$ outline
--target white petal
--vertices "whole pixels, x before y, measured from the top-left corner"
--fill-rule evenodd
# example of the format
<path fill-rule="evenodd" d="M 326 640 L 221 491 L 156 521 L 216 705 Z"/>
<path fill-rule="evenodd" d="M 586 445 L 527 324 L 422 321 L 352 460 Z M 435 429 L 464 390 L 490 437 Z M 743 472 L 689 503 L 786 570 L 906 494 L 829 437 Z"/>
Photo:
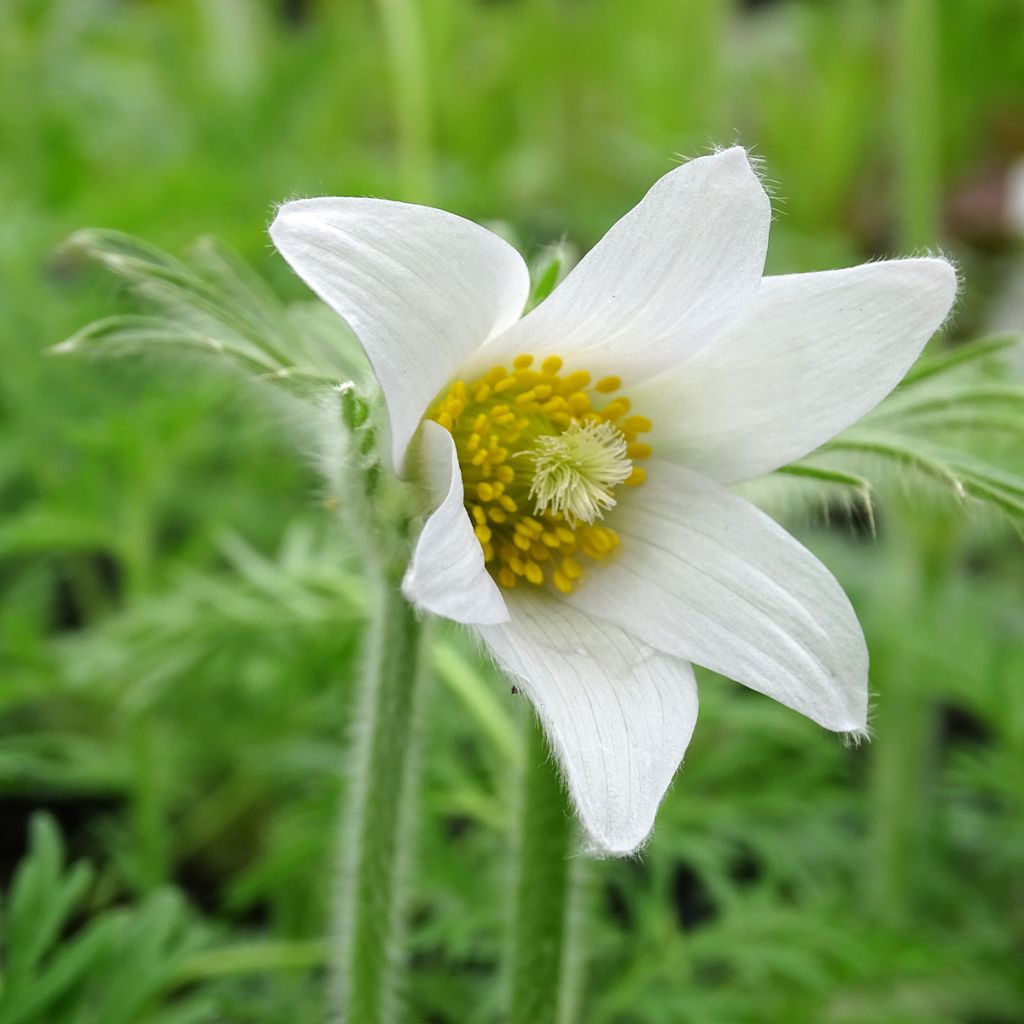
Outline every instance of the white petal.
<path fill-rule="evenodd" d="M 648 482 L 628 495 L 608 520 L 622 538 L 618 557 L 594 568 L 585 584 L 567 600 L 580 610 L 607 620 L 662 652 L 706 666 L 770 696 L 834 731 L 861 732 L 866 726 L 868 652 L 855 614 L 837 581 L 819 561 L 765 514 L 721 485 L 681 467 L 653 459 L 648 464 Z"/>
<path fill-rule="evenodd" d="M 663 176 L 632 211 L 615 224 L 548 299 L 478 355 L 481 368 L 522 353 L 555 352 L 586 368 L 614 372 L 629 381 L 677 362 L 708 340 L 752 300 L 759 285 L 765 256 L 771 213 L 768 199 L 742 148 L 737 148 L 690 161 Z"/>
<path fill-rule="evenodd" d="M 630 854 L 645 841 L 653 825 L 655 814 L 688 745 L 697 716 L 697 694 L 691 666 L 658 653 L 615 628 L 594 621 L 549 594 L 514 592 L 509 595 L 511 623 L 479 630 L 492 654 L 533 702 L 562 769 L 593 852 L 615 856 Z"/>
<path fill-rule="evenodd" d="M 651 440 L 657 453 L 726 482 L 749 479 L 804 456 L 862 417 L 894 388 L 948 314 L 956 293 L 955 270 L 942 259 L 912 259 L 868 264 L 843 270 L 765 278 L 754 304 L 711 344 L 682 365 L 632 390 L 634 409 L 650 417 L 655 425 Z"/>
<path fill-rule="evenodd" d="M 393 458 L 397 470 L 402 469 L 406 447 L 431 400 L 474 350 L 518 319 L 529 292 L 529 275 L 521 257 L 511 246 L 479 225 L 437 209 L 387 201 L 356 198 L 320 198 L 284 203 L 269 231 L 274 244 L 302 279 L 329 305 L 346 320 L 362 344 L 382 387 L 391 424 Z"/>
<path fill-rule="evenodd" d="M 467 624 L 490 624 L 508 621 L 509 614 L 498 587 L 485 568 L 483 552 L 463 503 L 463 485 L 454 442 L 449 432 L 437 423 L 428 420 L 423 423 L 421 442 L 424 481 L 437 507 L 423 527 L 402 584 L 403 594 L 417 607 L 455 621 Z"/>

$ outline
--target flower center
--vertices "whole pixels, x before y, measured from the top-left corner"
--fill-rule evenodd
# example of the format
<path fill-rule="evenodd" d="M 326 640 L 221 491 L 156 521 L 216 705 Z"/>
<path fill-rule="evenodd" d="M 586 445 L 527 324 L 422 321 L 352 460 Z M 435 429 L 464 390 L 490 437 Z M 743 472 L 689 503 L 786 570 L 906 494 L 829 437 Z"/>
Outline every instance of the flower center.
<path fill-rule="evenodd" d="M 627 443 L 621 431 L 610 421 L 574 421 L 561 435 L 541 435 L 527 455 L 533 460 L 534 474 L 529 497 L 535 500 L 535 513 L 549 512 L 563 516 L 572 527 L 579 521 L 591 524 L 616 503 L 612 491 L 631 476 L 633 465 L 627 453 Z"/>
<path fill-rule="evenodd" d="M 450 431 L 455 442 L 464 485 L 466 508 L 473 521 L 489 570 L 500 585 L 512 589 L 522 580 L 538 586 L 548 581 L 565 594 L 575 589 L 585 570 L 580 556 L 599 562 L 620 544 L 617 532 L 597 522 L 616 504 L 615 491 L 620 485 L 635 486 L 644 483 L 646 471 L 635 463 L 651 455 L 651 447 L 636 438 L 652 428 L 648 418 L 630 414 L 630 401 L 617 393 L 622 384 L 618 377 L 605 377 L 592 384 L 590 374 L 583 370 L 562 373 L 562 358 L 549 355 L 537 368 L 531 355 L 519 355 L 510 369 L 498 365 L 471 381 L 455 380 L 426 414 Z"/>

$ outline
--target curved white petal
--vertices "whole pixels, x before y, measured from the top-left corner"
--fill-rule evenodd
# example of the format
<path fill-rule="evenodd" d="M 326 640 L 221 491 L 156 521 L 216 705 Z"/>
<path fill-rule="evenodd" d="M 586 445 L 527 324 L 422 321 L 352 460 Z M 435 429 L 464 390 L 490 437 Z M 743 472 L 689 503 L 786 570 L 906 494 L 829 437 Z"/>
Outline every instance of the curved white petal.
<path fill-rule="evenodd" d="M 930 258 L 873 263 L 843 270 L 765 278 L 755 302 L 709 346 L 681 365 L 631 391 L 634 407 L 652 419 L 655 428 L 650 438 L 659 457 L 669 457 L 724 482 L 744 480 L 770 471 L 807 454 L 862 417 L 893 389 L 948 314 L 956 293 L 956 273 L 945 260 Z"/>
<path fill-rule="evenodd" d="M 661 460 L 650 460 L 647 483 L 630 494 L 609 520 L 621 537 L 620 555 L 594 569 L 587 581 L 568 601 L 584 612 L 598 616 L 661 651 L 705 666 L 772 697 L 834 731 L 863 731 L 866 723 L 868 657 L 864 639 L 853 609 L 838 583 L 821 562 L 762 512 L 716 482 Z"/>
<path fill-rule="evenodd" d="M 502 239 L 472 222 L 437 209 L 382 200 L 355 198 L 315 198 L 285 203 L 269 230 L 275 245 L 299 276 L 329 305 L 347 321 L 364 348 L 382 388 L 389 413 L 394 465 L 401 473 L 406 448 L 429 403 L 475 349 L 518 319 L 529 292 L 529 275 L 521 256 Z"/>
<path fill-rule="evenodd" d="M 479 630 L 498 663 L 512 676 L 534 704 L 560 765 L 593 851 L 606 855 L 627 855 L 639 847 L 649 835 L 657 809 L 688 746 L 697 716 L 697 692 L 690 665 L 659 653 L 615 628 L 592 620 L 549 594 L 514 592 L 509 595 L 510 623 Z"/>
<path fill-rule="evenodd" d="M 463 485 L 454 442 L 449 432 L 429 419 L 423 423 L 421 442 L 422 465 L 424 481 L 437 508 L 426 522 L 417 541 L 410 564 L 403 580 L 402 589 L 407 599 L 419 608 L 464 624 L 492 624 L 508 621 L 509 613 L 498 587 L 485 568 L 483 552 L 463 503 Z"/>
<path fill-rule="evenodd" d="M 743 150 L 738 147 L 687 162 L 659 179 L 637 206 L 614 225 L 563 281 L 550 297 L 479 354 L 480 367 L 522 354 L 556 353 L 588 369 L 607 370 L 629 381 L 674 364 L 706 342 L 752 300 L 759 286 L 766 250 L 771 213 L 770 203 Z"/>

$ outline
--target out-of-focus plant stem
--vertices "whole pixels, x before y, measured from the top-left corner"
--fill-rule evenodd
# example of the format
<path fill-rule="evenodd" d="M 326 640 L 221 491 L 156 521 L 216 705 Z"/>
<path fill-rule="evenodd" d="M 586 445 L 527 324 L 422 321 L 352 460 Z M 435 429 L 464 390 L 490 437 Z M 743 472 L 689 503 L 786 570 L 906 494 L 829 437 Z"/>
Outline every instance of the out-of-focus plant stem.
<path fill-rule="evenodd" d="M 919 676 L 910 663 L 914 656 L 909 642 L 895 654 L 887 676 L 891 685 L 879 695 L 875 718 L 879 739 L 872 752 L 872 834 L 874 854 L 870 897 L 879 916 L 895 922 L 904 918 L 916 899 L 915 874 L 921 848 L 927 837 L 931 800 L 928 779 L 937 727 L 936 710 L 929 698 L 913 681 Z M 941 195 L 938 43 L 934 0 L 899 0 L 893 57 L 895 107 L 893 131 L 897 179 L 895 212 L 899 233 L 897 249 L 908 253 L 934 247 L 938 239 Z M 907 588 L 897 599 L 910 607 L 924 607 L 934 600 L 948 571 L 949 539 L 930 521 L 931 512 L 911 505 L 891 510 L 900 545 L 914 562 L 903 575 Z"/>
<path fill-rule="evenodd" d="M 432 168 L 432 112 L 428 66 L 423 27 L 423 13 L 415 0 L 376 0 L 387 50 L 392 87 L 401 172 L 402 198 L 409 202 L 429 203 L 433 197 Z"/>
<path fill-rule="evenodd" d="M 894 924 L 905 920 L 919 896 L 918 869 L 928 837 L 934 795 L 932 783 L 938 725 L 937 708 L 919 683 L 923 675 L 915 664 L 919 647 L 906 637 L 898 648 L 889 652 L 884 674 L 891 684 L 878 697 L 877 715 L 878 742 L 874 745 L 871 778 L 873 851 L 869 894 L 877 916 Z M 934 524 L 916 522 L 912 508 L 894 511 L 893 523 L 908 564 L 900 575 L 902 585 L 892 592 L 892 614 L 901 615 L 909 606 L 923 611 L 934 604 L 949 571 L 948 553 Z M 923 615 L 924 621 L 935 621 L 935 616 Z"/>
<path fill-rule="evenodd" d="M 895 105 L 894 143 L 897 163 L 896 215 L 900 235 L 898 249 L 907 253 L 935 246 L 938 237 L 941 181 L 938 44 L 935 5 L 934 0 L 899 0 L 894 48 L 892 53 Z"/>
<path fill-rule="evenodd" d="M 291 971 L 322 967 L 330 958 L 331 951 L 328 943 L 314 940 L 286 942 L 252 942 L 215 948 L 192 955 L 180 965 L 174 979 L 175 985 L 186 986 L 207 979 L 249 974 L 263 975 L 275 971 Z"/>
<path fill-rule="evenodd" d="M 507 1020 L 511 1022 L 546 1022 L 568 1024 L 577 1019 L 580 975 L 580 907 L 584 862 L 576 854 L 576 822 L 539 724 L 531 713 L 525 726 L 525 752 L 519 786 L 518 831 L 514 867 L 512 916 L 507 968 L 508 988 Z"/>
<path fill-rule="evenodd" d="M 681 118 L 680 123 L 707 131 L 707 138 L 725 138 L 732 127 L 729 120 L 729 93 L 725 73 L 725 57 L 733 13 L 731 5 L 723 0 L 704 0 L 704 2 L 681 5 L 680 11 L 683 22 L 680 44 L 684 49 L 680 59 L 687 65 L 689 80 L 683 101 L 689 104 L 685 120 Z"/>

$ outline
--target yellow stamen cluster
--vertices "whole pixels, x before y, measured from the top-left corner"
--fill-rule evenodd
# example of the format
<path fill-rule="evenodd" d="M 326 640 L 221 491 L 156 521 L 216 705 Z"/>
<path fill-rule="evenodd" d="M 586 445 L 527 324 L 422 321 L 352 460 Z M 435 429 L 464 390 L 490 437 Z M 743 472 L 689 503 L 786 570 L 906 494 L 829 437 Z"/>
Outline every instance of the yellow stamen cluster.
<path fill-rule="evenodd" d="M 637 439 L 652 428 L 648 418 L 630 414 L 630 400 L 614 394 L 622 387 L 619 377 L 607 376 L 594 382 L 586 370 L 564 371 L 561 357 L 547 356 L 536 368 L 533 356 L 519 355 L 510 368 L 498 365 L 471 381 L 455 380 L 427 414 L 451 432 L 455 442 L 464 484 L 465 502 L 490 571 L 500 585 L 512 589 L 522 580 L 539 587 L 549 580 L 560 592 L 571 593 L 585 571 L 580 556 L 599 561 L 609 556 L 620 543 L 614 529 L 538 505 L 532 498 L 538 462 L 532 452 L 547 439 L 586 429 L 596 436 L 614 436 L 619 449 L 624 441 L 627 457 L 634 465 L 624 482 L 628 487 L 643 484 L 646 470 L 634 464 L 651 455 L 651 446 Z"/>

